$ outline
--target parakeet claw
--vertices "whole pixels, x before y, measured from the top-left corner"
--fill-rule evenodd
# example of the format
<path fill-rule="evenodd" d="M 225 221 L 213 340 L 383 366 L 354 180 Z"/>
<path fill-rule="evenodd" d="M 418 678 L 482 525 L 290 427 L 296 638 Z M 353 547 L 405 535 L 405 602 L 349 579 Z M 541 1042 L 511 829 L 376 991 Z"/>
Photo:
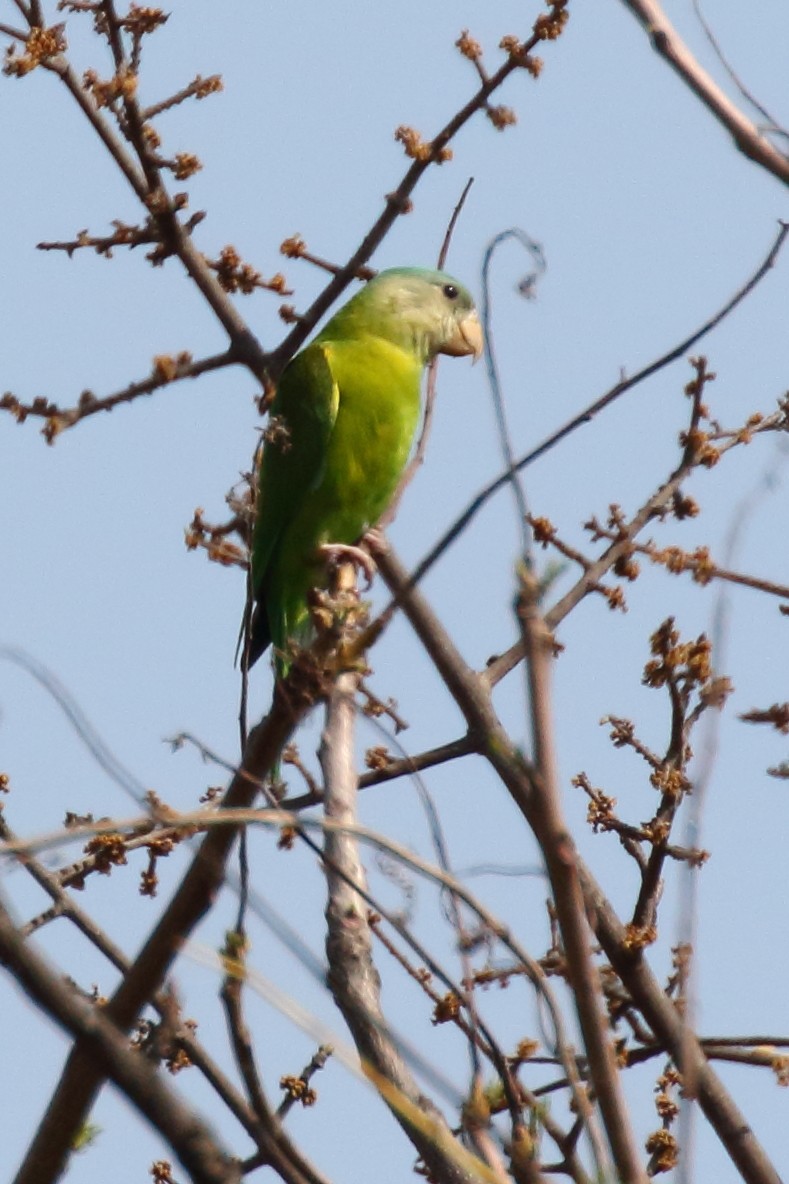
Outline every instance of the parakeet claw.
<path fill-rule="evenodd" d="M 376 555 L 388 553 L 389 545 L 384 532 L 376 527 L 370 527 L 364 534 L 361 540 L 365 547 L 372 557 L 374 564 Z"/>
<path fill-rule="evenodd" d="M 369 588 L 377 570 L 375 562 L 368 553 L 358 546 L 338 543 L 321 545 L 318 550 L 321 555 L 336 562 L 344 560 L 349 562 L 364 573 L 367 588 Z"/>

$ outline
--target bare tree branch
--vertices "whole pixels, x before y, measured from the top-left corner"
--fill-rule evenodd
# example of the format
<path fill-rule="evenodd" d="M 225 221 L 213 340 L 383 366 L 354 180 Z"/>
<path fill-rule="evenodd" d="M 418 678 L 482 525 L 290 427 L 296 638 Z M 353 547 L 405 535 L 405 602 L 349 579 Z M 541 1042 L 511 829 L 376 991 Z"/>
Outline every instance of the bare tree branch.
<path fill-rule="evenodd" d="M 258 1165 L 269 1164 L 287 1184 L 328 1184 L 327 1180 L 296 1149 L 292 1142 L 283 1132 L 279 1118 L 272 1110 L 265 1095 L 258 1071 L 250 1034 L 243 1015 L 241 996 L 244 972 L 243 964 L 227 956 L 226 963 L 228 972 L 223 983 L 221 995 L 226 1012 L 229 1032 L 237 1063 L 246 1087 L 250 1103 L 256 1116 L 255 1135 L 259 1148 Z"/>
<path fill-rule="evenodd" d="M 737 148 L 749 159 L 760 165 L 785 184 L 789 183 L 789 158 L 778 151 L 762 133 L 723 92 L 695 58 L 666 17 L 660 4 L 655 0 L 622 0 L 625 6 L 643 27 L 654 49 L 674 70 L 687 86 L 708 109 L 719 123 L 729 132 Z"/>
<path fill-rule="evenodd" d="M 99 398 L 90 391 L 84 391 L 76 407 L 63 408 L 41 396 L 26 404 L 7 392 L 0 397 L 0 409 L 10 412 L 21 424 L 28 416 L 46 419 L 42 433 L 51 445 L 59 434 L 82 420 L 100 412 L 110 411 L 120 404 L 131 402 L 143 395 L 149 395 L 165 386 L 187 378 L 192 378 L 232 364 L 234 360 L 231 350 L 195 361 L 187 354 L 155 358 L 152 372 L 147 378 L 130 384 L 118 392 Z"/>
<path fill-rule="evenodd" d="M 674 859 L 698 869 L 708 853 L 670 841 L 689 784 L 690 738 L 703 713 L 724 701 L 726 679 L 712 677 L 706 638 L 683 642 L 669 618 L 653 635 L 643 681 L 669 698 L 668 740 L 646 743 L 631 720 L 609 714 L 610 738 L 658 792 L 646 822 L 618 817 L 615 797 L 581 772 L 572 781 L 589 799 L 589 826 L 616 834 L 639 881 L 621 921 L 578 853 L 562 811 L 551 687 L 555 629 L 592 592 L 619 609 L 644 557 L 700 586 L 717 579 L 789 601 L 789 587 L 712 561 L 713 547 L 682 548 L 640 541 L 647 524 L 693 517 L 699 510 L 682 485 L 690 474 L 766 431 L 787 431 L 789 404 L 784 397 L 774 416 L 753 415 L 730 432 L 711 419 L 701 400 L 707 363 L 696 358 L 690 418 L 674 469 L 629 517 L 617 505 L 583 523 L 592 542 L 580 549 L 543 518 L 525 514 L 525 496 L 516 488 L 526 558 L 533 538 L 578 565 L 581 577 L 553 603 L 527 564 L 521 578 L 519 640 L 481 672 L 470 668 L 415 585 L 496 492 L 615 400 L 686 352 L 743 301 L 773 266 L 789 233 L 782 223 L 763 263 L 717 314 L 672 350 L 614 386 L 530 452 L 518 457 L 507 429 L 494 354 L 487 351 L 505 464 L 409 577 L 381 542 L 370 543 L 394 599 L 372 626 L 354 607 L 322 601 L 334 623 L 296 653 L 289 678 L 277 680 L 271 713 L 246 739 L 246 670 L 242 670 L 241 769 L 199 744 L 202 754 L 226 768 L 226 792 L 213 785 L 192 812 L 172 811 L 117 761 L 52 676 L 16 650 L 0 651 L 29 670 L 53 694 L 102 768 L 138 803 L 142 814 L 126 820 L 68 816 L 65 829 L 17 839 L 0 815 L 0 858 L 19 861 L 52 903 L 21 927 L 0 907 L 0 958 L 38 1006 L 71 1034 L 74 1047 L 15 1184 L 55 1184 L 101 1085 L 111 1079 L 170 1142 L 193 1179 L 229 1183 L 266 1166 L 288 1184 L 327 1184 L 282 1127 L 291 1100 L 310 1094 L 305 1078 L 282 1078 L 288 1095 L 277 1111 L 267 1098 L 260 1057 L 246 1025 L 243 992 L 256 986 L 271 999 L 246 951 L 246 911 L 267 921 L 323 988 L 326 964 L 255 891 L 244 847 L 246 827 L 272 827 L 324 865 L 328 889 L 328 948 L 332 990 L 352 1029 L 367 1077 L 420 1154 L 419 1170 L 449 1184 L 537 1184 L 555 1173 L 588 1184 L 592 1175 L 637 1184 L 688 1154 L 690 1136 L 675 1120 L 701 1110 L 747 1184 L 777 1184 L 776 1170 L 710 1065 L 715 1060 L 769 1069 L 781 1085 L 789 1081 L 789 1037 L 698 1037 L 686 996 L 691 949 L 677 947 L 665 986 L 651 973 L 647 944 L 658 939 L 659 892 Z M 203 212 L 187 213 L 189 196 L 175 188 L 203 167 L 195 154 L 165 148 L 154 120 L 185 101 L 221 90 L 220 76 L 201 77 L 144 106 L 142 65 L 149 36 L 169 19 L 157 8 L 108 0 L 59 0 L 66 23 L 46 25 L 43 0 L 11 0 L 12 22 L 0 24 L 7 46 L 4 73 L 17 84 L 39 66 L 61 82 L 144 211 L 135 224 L 110 220 L 115 231 L 38 244 L 68 253 L 142 246 L 153 266 L 177 259 L 227 336 L 227 349 L 197 361 L 184 351 L 153 359 L 152 374 L 100 398 L 87 390 L 72 408 L 45 398 L 0 397 L 0 412 L 43 420 L 47 441 L 90 416 L 223 366 L 242 365 L 261 383 L 260 412 L 265 414 L 283 368 L 352 279 L 370 277 L 369 259 L 410 204 L 427 171 L 451 158 L 453 138 L 479 113 L 501 131 L 517 118 L 493 96 L 519 70 L 537 79 L 543 66 L 533 51 L 560 36 L 569 16 L 568 0 L 550 0 L 525 40 L 505 35 L 494 70 L 467 29 L 454 44 L 474 69 L 470 96 L 431 140 L 405 125 L 395 132 L 409 163 L 347 262 L 330 262 L 293 234 L 280 253 L 312 263 L 331 277 L 306 310 L 282 304 L 279 316 L 293 327 L 266 350 L 239 310 L 235 296 L 264 288 L 289 297 L 284 277 L 245 263 L 233 246 L 202 252 Z M 500 866 L 484 856 L 458 875 L 433 793 L 414 776 L 435 853 L 432 863 L 355 820 L 357 789 L 479 754 L 509 792 L 548 868 Z M 406 726 L 393 700 L 364 683 L 366 653 L 397 610 L 403 610 L 466 725 L 465 735 L 410 757 L 388 733 L 365 756 L 366 774 L 357 776 L 353 731 L 359 711 Z M 229 1053 L 242 1079 L 239 1089 L 196 1040 L 166 978 L 193 930 L 225 886 L 235 887 L 227 862 L 237 835 L 242 841 L 238 923 L 215 967 L 223 978 Z M 141 891 L 155 892 L 157 860 L 187 838 L 198 851 L 134 961 L 74 900 L 86 877 L 121 866 L 130 851 L 148 850 Z M 775 147 L 782 128 L 753 124 L 699 66 L 665 18 L 660 0 L 623 0 L 661 54 L 749 157 L 785 183 L 789 158 Z M 467 1046 L 470 1084 L 458 1087 L 386 1019 L 371 937 L 434 1021 Z M 61 980 L 39 957 L 31 934 L 63 917 L 118 969 L 123 981 L 105 1007 Z M 549 879 L 544 953 L 533 954 L 465 883 L 476 870 Z M 178 1069 L 192 1061 L 252 1142 L 245 1159 L 234 1160 L 161 1080 L 152 1063 Z M 218 561 L 245 567 L 253 509 L 249 498 L 230 497 L 231 521 L 211 527 L 198 510 L 186 538 Z M 526 660 L 534 756 L 524 756 L 500 721 L 492 698 L 500 680 Z M 659 1058 L 655 1107 L 661 1124 L 641 1150 L 633 1139 L 623 1073 Z M 327 714 L 321 753 L 325 787 L 305 754 L 286 755 L 282 745 L 313 704 L 325 701 Z M 534 1023 L 501 1042 L 489 994 L 511 985 L 527 995 Z M 71 19 L 90 24 L 111 76 L 76 71 L 67 57 L 66 28 Z M 419 933 L 416 901 L 424 882 L 447 924 L 455 972 Z M 359 846 L 373 850 L 402 903 L 388 910 L 367 887 Z M 289 758 L 304 784 L 282 807 L 265 772 Z M 87 839 L 79 861 L 52 871 L 40 851 Z M 743 717 L 785 733 L 786 703 L 776 702 Z M 574 1002 L 584 1047 L 571 1046 L 562 1008 Z M 765 111 L 736 78 L 706 24 L 706 34 L 744 100 Z M 293 1021 L 299 1006 L 280 991 L 280 1014 Z M 482 317 L 489 330 L 488 251 Z M 338 1045 L 338 1060 L 358 1072 L 353 1054 Z M 438 267 L 444 255 L 467 188 L 451 219 Z M 148 1005 L 158 1010 L 160 1023 L 141 1017 Z M 423 435 L 406 482 L 424 453 Z M 440 1112 L 428 1089 L 454 1110 Z M 303 813 L 323 803 L 323 818 Z M 297 1019 L 315 1041 L 324 1036 Z M 164 1184 L 167 1163 L 153 1167 Z M 0 772 L 0 793 L 12 782 Z"/>
<path fill-rule="evenodd" d="M 539 842 L 546 863 L 567 961 L 568 972 L 598 1105 L 601 1109 L 618 1179 L 646 1184 L 619 1078 L 612 1042 L 605 1028 L 599 976 L 593 962 L 584 905 L 575 859 L 575 848 L 561 811 L 558 767 L 553 728 L 550 665 L 554 657 L 554 640 L 537 608 L 536 584 L 523 570 L 518 614 L 526 653 L 535 768 L 530 787 L 535 799 L 528 816 Z M 611 1167 L 595 1129 L 590 1106 L 584 1116 L 593 1143 L 598 1174 L 602 1179 L 611 1174 Z"/>
<path fill-rule="evenodd" d="M 747 1184 L 781 1184 L 779 1175 L 754 1133 L 750 1125 L 710 1066 L 696 1038 L 690 1034 L 674 1004 L 666 996 L 654 978 L 641 951 L 629 948 L 623 927 L 588 869 L 579 862 L 579 871 L 594 930 L 606 955 L 650 1025 L 682 1072 L 692 1072 L 698 1093 L 699 1104 L 718 1137 Z"/>
<path fill-rule="evenodd" d="M 539 834 L 540 822 L 536 815 L 535 771 L 513 746 L 498 720 L 483 681 L 468 668 L 418 590 L 413 588 L 407 571 L 390 551 L 379 557 L 379 568 L 391 591 L 402 601 L 404 612 L 467 721 L 471 732 L 483 738 L 482 752 L 500 776 L 526 820 Z M 684 1028 L 672 1002 L 666 999 L 641 953 L 630 950 L 623 927 L 591 874 L 575 852 L 573 856 L 588 907 L 593 906 L 593 928 L 609 960 L 637 1002 L 650 1026 L 662 1037 L 677 1063 L 681 1063 Z M 779 1178 L 753 1132 L 700 1051 L 693 1053 L 701 1104 L 710 1123 L 748 1184 L 779 1184 Z"/>
<path fill-rule="evenodd" d="M 196 1184 L 236 1184 L 241 1178 L 239 1166 L 224 1150 L 202 1121 L 163 1083 L 150 1062 L 129 1047 L 127 1039 L 113 1024 L 104 1010 L 80 998 L 15 931 L 5 907 L 0 902 L 0 960 L 45 1012 L 78 1040 L 88 1071 L 113 1080 L 135 1106 L 165 1137 Z M 64 1160 L 68 1157 L 77 1131 L 72 1131 L 63 1153 Z"/>
<path fill-rule="evenodd" d="M 363 1069 L 378 1088 L 434 1177 L 444 1184 L 463 1184 L 492 1178 L 482 1163 L 474 1164 L 466 1151 L 454 1140 L 439 1111 L 420 1092 L 390 1038 L 380 1002 L 380 979 L 372 958 L 372 944 L 363 899 L 353 887 L 366 888 L 356 840 L 348 833 L 327 831 L 325 842 L 327 888 L 327 954 L 330 968 L 328 984 L 360 1050 Z M 356 776 L 353 755 L 354 699 L 358 676 L 341 674 L 329 699 L 320 755 L 326 787 L 324 805 L 327 819 L 344 824 L 356 822 Z"/>
<path fill-rule="evenodd" d="M 177 892 L 103 1012 L 122 1033 L 129 1030 L 142 1007 L 154 996 L 177 954 L 183 940 L 204 915 L 223 878 L 224 868 L 237 832 L 234 827 L 220 827 L 207 834 Z M 14 1184 L 44 1184 L 59 1177 L 76 1131 L 83 1125 L 103 1080 L 102 1071 L 80 1040 L 76 1043 Z M 307 702 L 298 710 L 281 694 L 276 697 L 269 716 L 251 732 L 241 768 L 233 779 L 222 802 L 225 807 L 249 805 L 257 795 L 261 777 L 271 768 L 281 748 L 308 707 Z"/>

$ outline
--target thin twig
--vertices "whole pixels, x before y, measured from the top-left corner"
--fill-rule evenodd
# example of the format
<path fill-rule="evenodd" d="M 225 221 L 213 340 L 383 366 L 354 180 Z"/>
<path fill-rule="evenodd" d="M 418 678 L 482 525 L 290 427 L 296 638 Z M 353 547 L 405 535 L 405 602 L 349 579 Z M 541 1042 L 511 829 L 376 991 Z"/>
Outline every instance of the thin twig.
<path fill-rule="evenodd" d="M 503 767 L 509 776 L 509 785 L 517 785 L 517 803 L 522 810 L 531 812 L 536 772 L 520 753 L 516 753 L 494 710 L 489 689 L 483 678 L 465 664 L 448 635 L 418 591 L 411 587 L 407 574 L 391 550 L 387 549 L 378 556 L 379 568 L 391 591 L 402 599 L 404 611 L 469 725 L 470 732 L 480 737 L 482 755 L 501 773 Z M 575 1058 L 565 1037 L 561 1016 L 553 1010 L 551 996 L 546 994 L 556 1037 L 556 1047 L 572 1089 L 577 1113 L 585 1111 L 585 1088 L 579 1079 Z M 539 989 L 542 976 L 541 968 L 532 980 Z M 512 765 L 503 760 L 505 752 L 511 755 Z M 513 781 L 513 768 L 518 770 L 518 777 Z M 524 958 L 524 964 L 528 966 L 532 960 Z"/>
<path fill-rule="evenodd" d="M 149 106 L 140 112 L 142 120 L 146 122 L 192 97 L 201 99 L 212 93 L 222 89 L 221 75 L 212 75 L 206 78 L 198 74 L 192 81 L 179 91 L 164 100 Z"/>
<path fill-rule="evenodd" d="M 234 358 L 245 365 L 262 381 L 266 374 L 266 356 L 261 346 L 211 271 L 202 255 L 194 246 L 189 233 L 179 222 L 175 212 L 169 212 L 166 218 L 166 226 L 171 247 L 183 262 L 189 274 L 228 334 Z M 125 145 L 93 103 L 80 78 L 62 55 L 43 61 L 42 65 L 60 78 L 99 137 L 141 203 L 148 209 L 150 193 L 146 172 L 132 158 Z M 172 203 L 166 196 L 162 181 L 158 187 L 164 199 L 165 210 L 171 210 Z M 160 220 L 165 220 L 165 212 L 158 214 Z"/>
<path fill-rule="evenodd" d="M 24 650 L 14 646 L 0 645 L 0 660 L 9 661 L 25 671 L 48 693 L 61 709 L 79 738 L 87 748 L 98 765 L 119 788 L 139 806 L 145 808 L 147 801 L 147 788 L 134 774 L 121 763 L 90 722 L 75 699 L 48 668 Z"/>
<path fill-rule="evenodd" d="M 787 137 L 789 133 L 776 121 L 770 113 L 755 96 L 744 84 L 725 55 L 718 39 L 703 14 L 699 0 L 691 0 L 696 16 L 713 51 L 724 69 L 745 100 L 762 115 L 766 124 L 766 128 L 769 132 Z"/>
<path fill-rule="evenodd" d="M 306 1089 L 313 1076 L 324 1068 L 327 1062 L 333 1053 L 332 1045 L 322 1044 L 308 1063 L 300 1073 L 298 1079 L 300 1089 Z M 299 1095 L 293 1091 L 289 1090 L 277 1109 L 276 1116 L 280 1120 L 286 1117 Z"/>
<path fill-rule="evenodd" d="M 678 1011 L 654 977 L 641 951 L 630 949 L 624 928 L 588 868 L 579 860 L 579 872 L 593 928 L 606 956 L 664 1048 L 669 1051 L 676 1064 L 683 1063 L 691 1069 L 697 1085 L 699 1103 L 711 1126 L 747 1184 L 782 1184 L 779 1175 L 749 1124 L 709 1064 L 696 1037 L 692 1038 Z"/>
<path fill-rule="evenodd" d="M 445 267 L 449 249 L 455 228 L 472 186 L 474 182 L 474 178 L 470 176 L 453 211 L 448 224 L 437 260 L 437 269 L 443 271 Z"/>
<path fill-rule="evenodd" d="M 194 378 L 232 364 L 235 360 L 231 351 L 224 352 L 195 361 L 186 353 L 174 356 L 163 356 L 155 359 L 152 372 L 147 378 L 128 385 L 118 392 L 99 398 L 89 391 L 84 391 L 78 404 L 70 408 L 63 408 L 42 397 L 25 404 L 9 393 L 0 396 L 0 410 L 8 411 L 21 424 L 28 416 L 46 419 L 42 433 L 51 445 L 60 433 L 94 414 L 113 410 L 116 406 L 133 401 L 141 396 L 152 394 L 163 387 L 188 378 Z"/>
<path fill-rule="evenodd" d="M 397 759 L 387 756 L 384 762 L 374 764 L 372 771 L 361 775 L 357 784 L 360 790 L 367 788 L 442 764 L 468 754 L 477 750 L 475 741 L 468 735 L 456 740 L 418 754 Z M 322 802 L 322 793 L 311 792 L 297 797 L 284 799 L 281 804 L 282 808 L 297 812 L 308 807 Z"/>
<path fill-rule="evenodd" d="M 169 812 L 168 817 L 177 820 L 179 827 L 195 827 L 207 832 L 219 827 L 234 830 L 251 824 L 291 829 L 314 850 L 318 848 L 305 832 L 315 828 L 351 835 L 354 839 L 369 843 L 458 896 L 478 917 L 483 926 L 508 948 L 521 965 L 547 1005 L 555 1034 L 554 1039 L 564 1064 L 570 1056 L 557 1003 L 550 990 L 543 969 L 464 885 L 449 873 L 419 858 L 402 846 L 363 826 L 328 819 L 304 818 L 277 808 L 256 809 L 227 807 L 217 811 Z M 150 815 L 123 820 L 107 819 L 81 824 L 46 836 L 10 840 L 0 846 L 0 853 L 25 857 L 32 851 L 91 835 L 137 830 L 150 823 Z M 392 910 L 385 909 L 360 883 L 348 885 L 406 941 L 432 974 L 437 978 L 467 1007 L 466 993 L 442 968 L 424 945 L 419 942 Z M 504 1058 L 489 1030 L 480 1023 L 480 1029 L 491 1049 L 499 1072 L 504 1062 Z M 346 875 L 340 867 L 335 872 L 341 879 Z M 316 975 L 322 981 L 323 973 Z"/>
<path fill-rule="evenodd" d="M 367 262 L 388 233 L 396 219 L 410 209 L 410 197 L 427 169 L 440 157 L 442 152 L 458 133 L 485 105 L 491 94 L 498 89 L 511 74 L 526 64 L 530 53 L 544 42 L 539 34 L 533 34 L 491 75 L 480 86 L 468 101 L 444 126 L 430 142 L 430 152 L 412 162 L 396 189 L 387 196 L 385 208 L 368 231 L 345 265 L 313 302 L 298 323 L 272 354 L 272 373 L 276 375 L 306 339 L 312 328 L 342 293 L 362 266 Z"/>
<path fill-rule="evenodd" d="M 30 855 L 20 860 L 24 868 L 55 903 L 59 916 L 70 921 L 121 974 L 127 973 L 130 962 L 100 926 L 82 909 L 62 886 L 58 877 Z M 229 1110 L 250 1134 L 254 1131 L 255 1119 L 242 1097 L 194 1036 L 185 1026 L 176 1035 L 177 1043 L 185 1052 L 190 1062 L 196 1065 L 210 1083 Z M 0 837 L 5 842 L 13 842 L 15 837 L 0 815 Z M 163 1015 L 166 1003 L 160 994 L 152 998 L 152 1005 Z"/>
<path fill-rule="evenodd" d="M 684 842 L 687 848 L 699 849 L 702 841 L 702 820 L 718 756 L 721 712 L 708 712 L 702 728 L 698 755 L 692 767 L 693 793 L 687 804 L 684 827 Z M 777 450 L 775 457 L 762 474 L 757 486 L 741 500 L 730 522 L 725 541 L 724 560 L 728 567 L 735 561 L 745 528 L 761 500 L 775 492 L 780 470 L 789 458 L 787 450 Z M 679 918 L 677 926 L 679 941 L 694 951 L 697 947 L 700 879 L 690 861 L 684 869 Z M 719 587 L 712 615 L 711 640 L 716 672 L 725 670 L 727 646 L 730 635 L 730 594 L 725 582 Z M 679 1117 L 679 1134 L 683 1152 L 679 1166 L 680 1184 L 690 1184 L 693 1168 L 694 1119 L 696 1111 L 691 1101 L 695 1095 L 695 1083 L 687 1080 Z M 697 979 L 696 960 L 691 958 L 687 970 L 684 991 L 684 1022 L 692 1040 L 697 1011 Z M 734 573 L 716 567 L 717 578 L 735 583 Z M 683 1055 L 678 1066 L 685 1079 L 688 1058 Z M 702 1042 L 707 1056 L 714 1056 L 706 1042 Z M 696 13 L 702 18 L 695 0 Z"/>
<path fill-rule="evenodd" d="M 328 1184 L 327 1179 L 309 1163 L 282 1130 L 279 1119 L 272 1111 L 264 1092 L 258 1071 L 250 1034 L 243 1014 L 241 994 L 245 968 L 229 959 L 226 963 L 227 971 L 221 991 L 231 1042 L 239 1069 L 257 1120 L 254 1134 L 259 1150 L 259 1166 L 270 1165 L 287 1184 Z"/>
<path fill-rule="evenodd" d="M 619 559 L 628 555 L 632 548 L 634 539 L 655 516 L 663 510 L 697 464 L 693 452 L 686 449 L 678 466 L 631 518 L 628 523 L 623 523 L 616 540 L 593 562 L 583 564 L 584 572 L 577 582 L 546 612 L 546 622 L 552 630 L 591 592 L 599 588 L 601 579 Z M 485 677 L 493 686 L 513 669 L 523 657 L 523 644 L 519 641 L 490 662 L 484 673 Z M 783 409 L 764 420 L 755 431 L 767 431 L 786 422 L 786 415 Z M 719 449 L 720 455 L 744 442 L 742 437 L 735 436 Z M 413 585 L 422 565 L 410 579 Z"/>

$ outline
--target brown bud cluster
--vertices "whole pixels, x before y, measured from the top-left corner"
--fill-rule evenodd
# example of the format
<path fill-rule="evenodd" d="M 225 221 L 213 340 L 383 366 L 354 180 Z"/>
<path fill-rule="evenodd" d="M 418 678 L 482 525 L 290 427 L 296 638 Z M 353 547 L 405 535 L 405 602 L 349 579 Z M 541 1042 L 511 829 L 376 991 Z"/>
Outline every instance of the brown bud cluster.
<path fill-rule="evenodd" d="M 679 1158 L 679 1149 L 675 1136 L 667 1129 L 658 1129 L 647 1138 L 645 1148 L 650 1155 L 648 1170 L 650 1176 L 673 1170 L 677 1165 Z"/>
<path fill-rule="evenodd" d="M 544 64 L 542 59 L 527 52 L 524 46 L 515 35 L 506 35 L 500 40 L 499 47 L 507 53 L 510 58 L 532 75 L 535 79 L 540 76 Z"/>
<path fill-rule="evenodd" d="M 86 854 L 94 857 L 96 869 L 100 874 L 109 875 L 113 866 L 125 865 L 127 861 L 124 837 L 119 833 L 107 833 L 109 834 L 98 835 L 89 840 L 84 849 Z"/>
<path fill-rule="evenodd" d="M 452 1021 L 458 1017 L 460 1013 L 461 1007 L 460 999 L 455 992 L 450 991 L 440 1000 L 436 1004 L 434 1009 L 432 1023 L 436 1025 Z"/>
<path fill-rule="evenodd" d="M 686 684 L 700 686 L 710 681 L 712 676 L 711 655 L 711 643 L 704 633 L 694 641 L 681 643 L 678 631 L 674 628 L 674 618 L 668 618 L 650 638 L 650 647 L 654 658 L 646 664 L 642 681 L 648 686 L 658 688 L 670 683 L 682 682 Z"/>
<path fill-rule="evenodd" d="M 538 17 L 533 26 L 533 32 L 540 40 L 555 40 L 560 36 L 569 20 L 569 13 L 566 8 L 568 0 L 549 0 L 549 12 Z"/>
<path fill-rule="evenodd" d="M 468 29 L 464 29 L 455 44 L 462 55 L 471 61 L 479 61 L 482 57 L 483 52 L 480 43 L 470 36 Z"/>
<path fill-rule="evenodd" d="M 83 86 L 92 96 L 97 107 L 102 108 L 110 107 L 119 99 L 127 100 L 135 98 L 138 82 L 137 75 L 129 68 L 120 69 L 111 79 L 101 80 L 95 70 L 89 69 L 83 75 Z"/>
<path fill-rule="evenodd" d="M 169 20 L 169 14 L 165 14 L 162 10 L 151 6 L 140 6 L 132 3 L 127 14 L 118 22 L 122 27 L 137 37 L 152 33 Z"/>
<path fill-rule="evenodd" d="M 307 1082 L 301 1077 L 291 1075 L 287 1075 L 280 1078 L 280 1086 L 287 1094 L 292 1099 L 301 1103 L 303 1107 L 308 1107 L 314 1105 L 317 1100 L 317 1092 L 309 1086 Z"/>
<path fill-rule="evenodd" d="M 388 767 L 392 759 L 388 749 L 384 746 L 376 746 L 367 750 L 365 757 L 365 766 L 372 771 L 380 771 Z"/>
<path fill-rule="evenodd" d="M 302 256 L 306 250 L 306 243 L 300 235 L 296 234 L 284 240 L 281 244 L 279 250 L 282 255 L 289 258 L 298 258 Z"/>
<path fill-rule="evenodd" d="M 7 48 L 3 74 L 14 77 L 22 77 L 43 63 L 63 52 L 67 48 L 64 23 L 47 28 L 33 26 L 26 40 L 24 50 L 21 54 L 17 54 L 15 43 Z"/>
<path fill-rule="evenodd" d="M 153 361 L 152 376 L 158 381 L 165 383 L 171 382 L 178 378 L 193 362 L 192 355 L 187 351 L 182 351 L 175 355 L 159 355 L 154 357 Z"/>
<path fill-rule="evenodd" d="M 503 105 L 493 106 L 485 106 L 485 111 L 486 115 L 495 128 L 500 131 L 517 123 L 517 116 L 515 112 L 512 108 Z"/>
<path fill-rule="evenodd" d="M 215 261 L 207 260 L 208 264 L 216 273 L 221 287 L 228 293 L 250 294 L 256 289 L 264 289 L 283 296 L 290 294 L 284 274 L 278 273 L 267 280 L 249 264 L 244 262 L 237 251 L 231 244 L 221 250 L 219 259 Z"/>
<path fill-rule="evenodd" d="M 642 949 L 654 943 L 657 938 L 657 931 L 653 925 L 640 926 L 632 924 L 628 924 L 625 928 L 625 933 L 623 941 L 623 945 L 626 950 L 634 951 Z"/>
<path fill-rule="evenodd" d="M 174 175 L 177 180 L 185 180 L 192 176 L 203 167 L 198 157 L 193 154 L 184 152 L 176 154 L 173 170 Z"/>
<path fill-rule="evenodd" d="M 403 145 L 406 154 L 409 158 L 422 162 L 433 162 L 441 164 L 452 159 L 453 154 L 451 149 L 446 146 L 436 149 L 433 143 L 424 141 L 416 130 L 405 125 L 399 125 L 394 134 L 395 140 Z"/>

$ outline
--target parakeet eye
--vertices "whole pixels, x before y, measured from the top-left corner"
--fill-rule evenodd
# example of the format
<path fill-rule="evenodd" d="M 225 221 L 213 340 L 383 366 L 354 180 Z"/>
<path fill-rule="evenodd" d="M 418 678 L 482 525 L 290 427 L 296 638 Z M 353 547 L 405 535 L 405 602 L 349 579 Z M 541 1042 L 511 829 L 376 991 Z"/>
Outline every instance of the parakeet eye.
<path fill-rule="evenodd" d="M 443 293 L 448 299 L 455 300 L 459 294 L 458 288 L 452 284 L 445 284 L 443 287 Z"/>

